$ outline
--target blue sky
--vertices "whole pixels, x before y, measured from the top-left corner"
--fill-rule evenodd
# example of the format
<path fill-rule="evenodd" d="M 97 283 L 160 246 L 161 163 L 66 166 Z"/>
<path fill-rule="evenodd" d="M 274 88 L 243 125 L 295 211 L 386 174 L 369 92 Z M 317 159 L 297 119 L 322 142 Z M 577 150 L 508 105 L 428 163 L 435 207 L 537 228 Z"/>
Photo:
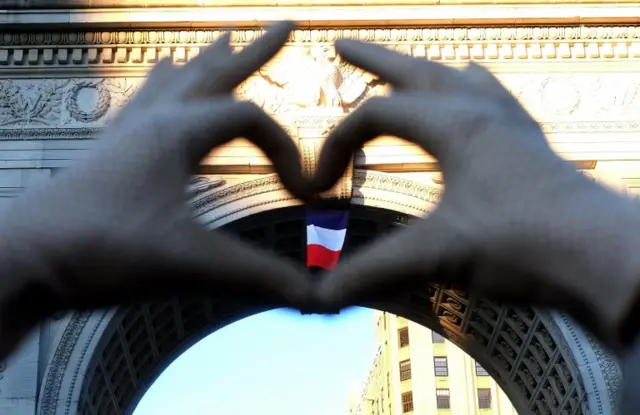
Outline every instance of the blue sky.
<path fill-rule="evenodd" d="M 277 310 L 250 317 L 219 330 L 199 342 L 175 360 L 151 387 L 134 411 L 134 415 L 316 415 L 338 415 L 347 413 L 349 391 L 366 379 L 375 351 L 373 311 L 365 308 L 355 308 L 343 311 L 340 316 L 302 316 L 289 310 Z"/>

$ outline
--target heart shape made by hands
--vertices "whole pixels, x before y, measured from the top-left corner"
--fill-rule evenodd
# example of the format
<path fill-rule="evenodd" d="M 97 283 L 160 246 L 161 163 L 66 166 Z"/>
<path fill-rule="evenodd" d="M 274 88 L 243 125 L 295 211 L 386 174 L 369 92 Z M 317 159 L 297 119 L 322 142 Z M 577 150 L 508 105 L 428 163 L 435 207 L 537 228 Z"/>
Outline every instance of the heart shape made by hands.
<path fill-rule="evenodd" d="M 319 312 L 332 311 L 430 282 L 456 283 L 494 298 L 551 306 L 568 311 L 614 348 L 628 343 L 637 329 L 631 308 L 636 297 L 640 219 L 635 203 L 588 180 L 551 150 L 539 126 L 493 75 L 475 63 L 463 70 L 405 56 L 375 45 L 345 40 L 336 43 L 337 52 L 347 61 L 379 76 L 394 88 L 392 96 L 369 99 L 331 132 L 324 146 L 315 177 L 304 178 L 297 148 L 279 125 L 254 104 L 233 100 L 234 89 L 275 55 L 286 42 L 294 25 L 281 22 L 239 53 L 232 53 L 227 34 L 180 69 L 166 59 L 156 66 L 135 98 L 103 133 L 89 157 L 40 186 L 31 187 L 5 210 L 0 247 L 0 320 L 0 358 L 4 357 L 39 319 L 54 312 L 74 308 L 95 308 L 175 294 L 229 292 L 260 303 Z M 417 225 L 375 243 L 322 278 L 311 278 L 298 266 L 251 247 L 219 231 L 208 232 L 192 221 L 184 188 L 202 158 L 213 148 L 240 136 L 250 139 L 270 158 L 286 189 L 309 204 L 340 179 L 354 151 L 368 140 L 384 134 L 397 136 L 418 144 L 438 159 L 446 182 L 444 196 L 434 211 Z M 604 292 L 598 288 L 603 275 L 615 275 Z"/>

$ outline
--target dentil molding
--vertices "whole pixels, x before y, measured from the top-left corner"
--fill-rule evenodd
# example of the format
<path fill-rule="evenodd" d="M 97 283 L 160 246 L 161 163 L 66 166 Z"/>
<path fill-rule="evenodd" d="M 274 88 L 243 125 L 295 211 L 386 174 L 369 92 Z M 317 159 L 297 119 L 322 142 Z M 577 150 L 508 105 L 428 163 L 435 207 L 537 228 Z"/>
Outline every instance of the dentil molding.
<path fill-rule="evenodd" d="M 338 39 L 349 38 L 380 43 L 413 56 L 454 63 L 472 60 L 491 62 L 510 61 L 539 61 L 544 62 L 607 59 L 633 60 L 640 57 L 640 26 L 560 26 L 540 27 L 434 27 L 400 28 L 316 29 L 297 30 L 292 33 L 289 44 L 294 46 L 331 43 Z M 183 63 L 199 53 L 201 48 L 217 39 L 222 32 L 218 30 L 196 30 L 73 31 L 69 32 L 0 32 L 0 67 L 5 76 L 16 76 L 15 70 L 41 68 L 65 70 L 81 68 L 99 68 L 103 70 L 126 67 L 144 69 L 165 57 L 171 57 L 175 63 Z M 235 47 L 242 47 L 264 33 L 262 29 L 233 30 L 232 42 Z"/>

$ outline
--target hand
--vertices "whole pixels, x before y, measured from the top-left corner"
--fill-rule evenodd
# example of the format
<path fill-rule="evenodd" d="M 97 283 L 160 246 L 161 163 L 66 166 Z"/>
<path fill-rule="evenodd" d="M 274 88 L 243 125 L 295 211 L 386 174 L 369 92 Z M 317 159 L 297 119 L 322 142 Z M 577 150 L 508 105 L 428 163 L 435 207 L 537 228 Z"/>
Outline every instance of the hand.
<path fill-rule="evenodd" d="M 477 64 L 458 70 L 436 63 L 399 54 L 379 46 L 343 39 L 336 44 L 337 51 L 345 60 L 377 75 L 393 87 L 391 96 L 371 98 L 343 121 L 329 136 L 321 153 L 314 185 L 317 191 L 327 190 L 343 172 L 351 155 L 366 141 L 381 135 L 401 137 L 419 145 L 439 160 L 445 182 L 444 195 L 435 210 L 416 225 L 380 241 L 342 264 L 322 281 L 319 294 L 322 302 L 339 307 L 370 300 L 379 294 L 387 296 L 393 291 L 423 286 L 429 282 L 453 283 L 498 300 L 530 303 L 567 310 L 612 346 L 631 340 L 623 332 L 623 323 L 640 288 L 640 215 L 635 203 L 590 181 L 552 151 L 537 123 L 494 76 Z"/>
<path fill-rule="evenodd" d="M 234 88 L 275 55 L 287 40 L 293 24 L 283 23 L 272 26 L 264 36 L 235 55 L 230 51 L 228 34 L 182 68 L 174 67 L 169 60 L 162 61 L 152 70 L 146 83 L 134 99 L 103 133 L 94 152 L 76 166 L 60 173 L 44 186 L 31 188 L 13 203 L 3 214 L 0 247 L 0 359 L 41 318 L 55 311 L 73 308 L 93 308 L 173 294 L 230 292 L 277 306 L 303 306 L 310 296 L 310 286 L 302 269 L 247 246 L 220 232 L 209 232 L 192 220 L 186 188 L 190 176 L 196 172 L 199 162 L 212 148 L 237 137 L 246 137 L 261 148 L 271 160 L 287 189 L 298 198 L 308 199 L 307 186 L 302 176 L 299 152 L 292 140 L 272 119 L 251 103 L 234 101 L 231 94 Z"/>

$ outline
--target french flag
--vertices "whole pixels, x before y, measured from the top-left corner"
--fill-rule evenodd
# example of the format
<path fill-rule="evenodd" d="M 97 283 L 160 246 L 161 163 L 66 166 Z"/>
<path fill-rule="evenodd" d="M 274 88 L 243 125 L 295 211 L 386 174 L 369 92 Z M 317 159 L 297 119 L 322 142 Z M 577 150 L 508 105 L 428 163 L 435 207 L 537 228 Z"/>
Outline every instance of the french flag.
<path fill-rule="evenodd" d="M 346 235 L 349 212 L 348 208 L 342 209 L 315 209 L 307 208 L 306 220 L 307 246 L 307 267 L 313 269 L 321 268 L 327 270 L 333 269 L 338 263 L 345 239 Z"/>
<path fill-rule="evenodd" d="M 322 194 L 321 200 L 312 207 L 307 205 L 306 212 L 307 254 L 307 267 L 311 273 L 321 272 L 321 270 L 332 270 L 338 264 L 345 241 L 353 192 L 353 181 L 355 153 L 343 176 L 333 188 Z"/>

